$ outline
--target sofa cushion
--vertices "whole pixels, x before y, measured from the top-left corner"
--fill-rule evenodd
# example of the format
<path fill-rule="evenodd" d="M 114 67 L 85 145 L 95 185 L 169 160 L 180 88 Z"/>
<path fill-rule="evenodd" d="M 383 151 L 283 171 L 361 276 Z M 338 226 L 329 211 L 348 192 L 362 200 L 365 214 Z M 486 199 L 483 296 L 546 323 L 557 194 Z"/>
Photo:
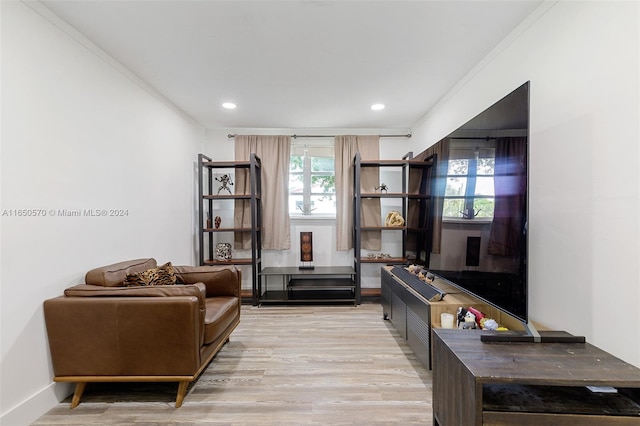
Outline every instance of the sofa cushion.
<path fill-rule="evenodd" d="M 130 273 L 126 275 L 124 282 L 126 286 L 145 286 L 168 285 L 172 285 L 176 284 L 176 276 L 171 262 L 167 262 L 167 263 L 156 268 L 151 268 L 144 271 L 134 273 Z"/>
<path fill-rule="evenodd" d="M 205 308 L 204 303 L 206 290 L 204 284 L 200 283 L 190 285 L 186 285 L 133 287 L 108 287 L 82 284 L 71 287 L 64 290 L 65 297 L 98 297 L 102 298 L 111 297 L 165 297 L 188 296 L 196 296 L 201 302 L 203 312 Z"/>
<path fill-rule="evenodd" d="M 208 344 L 212 343 L 221 336 L 225 329 L 231 325 L 238 316 L 239 304 L 239 299 L 235 297 L 227 297 L 221 296 L 206 299 L 205 329 L 204 336 L 204 343 Z"/>
<path fill-rule="evenodd" d="M 177 277 L 178 283 L 189 284 L 197 282 L 203 282 L 207 288 L 207 297 L 228 296 L 232 296 L 239 297 L 240 284 L 242 277 L 241 270 L 233 266 L 184 266 L 176 265 L 174 269 Z"/>
<path fill-rule="evenodd" d="M 96 285 L 106 287 L 120 287 L 124 286 L 124 282 L 126 275 L 147 270 L 147 269 L 154 268 L 157 266 L 156 260 L 152 258 L 147 258 L 145 259 L 139 259 L 122 262 L 117 263 L 93 269 L 86 273 L 85 278 L 85 283 L 91 285 Z"/>

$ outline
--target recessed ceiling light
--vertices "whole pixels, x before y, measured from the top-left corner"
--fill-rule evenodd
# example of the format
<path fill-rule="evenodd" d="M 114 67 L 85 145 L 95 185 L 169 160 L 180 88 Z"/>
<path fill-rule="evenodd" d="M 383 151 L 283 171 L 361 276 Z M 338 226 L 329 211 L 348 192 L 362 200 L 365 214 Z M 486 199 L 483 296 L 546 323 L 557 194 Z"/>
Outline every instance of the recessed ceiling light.
<path fill-rule="evenodd" d="M 380 103 L 376 104 L 373 104 L 371 107 L 372 110 L 376 111 L 381 110 L 385 108 L 385 105 Z"/>
<path fill-rule="evenodd" d="M 236 104 L 230 102 L 226 102 L 222 104 L 223 108 L 230 109 L 234 109 L 236 108 Z"/>

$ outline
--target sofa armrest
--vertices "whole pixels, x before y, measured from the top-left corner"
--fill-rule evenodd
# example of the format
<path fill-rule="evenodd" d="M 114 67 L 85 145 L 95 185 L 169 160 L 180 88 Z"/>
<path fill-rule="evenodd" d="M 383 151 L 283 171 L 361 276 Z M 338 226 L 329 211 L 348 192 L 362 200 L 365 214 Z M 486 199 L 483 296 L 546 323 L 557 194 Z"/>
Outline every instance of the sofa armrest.
<path fill-rule="evenodd" d="M 201 338 L 203 327 L 198 296 L 138 297 L 69 297 L 61 296 L 44 302 L 44 314 L 55 376 L 192 376 L 198 371 L 201 362 L 200 355 Z"/>
<path fill-rule="evenodd" d="M 85 276 L 85 283 L 92 285 L 96 285 L 106 287 L 120 287 L 128 274 L 130 274 L 144 271 L 151 268 L 155 268 L 157 264 L 156 260 L 152 258 L 146 258 L 126 261 L 95 268 L 87 272 Z"/>
<path fill-rule="evenodd" d="M 206 286 L 206 297 L 227 296 L 240 297 L 241 283 L 241 270 L 233 266 L 173 266 L 179 283 L 190 284 L 201 282 Z"/>

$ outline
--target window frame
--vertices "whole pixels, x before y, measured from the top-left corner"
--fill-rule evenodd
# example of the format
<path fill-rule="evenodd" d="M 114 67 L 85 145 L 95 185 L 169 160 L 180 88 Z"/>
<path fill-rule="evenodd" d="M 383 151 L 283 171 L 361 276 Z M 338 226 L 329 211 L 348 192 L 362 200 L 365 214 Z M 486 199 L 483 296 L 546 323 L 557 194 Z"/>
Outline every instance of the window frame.
<path fill-rule="evenodd" d="M 291 182 L 291 175 L 297 175 L 302 176 L 302 194 L 303 210 L 297 209 L 293 212 L 289 206 L 289 216 L 294 219 L 304 218 L 313 219 L 324 218 L 335 219 L 337 213 L 335 207 L 332 212 L 316 213 L 311 208 L 313 196 L 321 196 L 329 194 L 335 198 L 336 197 L 335 186 L 335 158 L 334 143 L 333 139 L 329 140 L 317 139 L 300 139 L 291 142 L 292 152 L 290 156 L 289 171 L 289 182 Z M 332 159 L 334 167 L 332 171 L 312 171 L 313 166 L 312 158 L 323 158 L 319 156 L 306 155 L 308 151 L 313 149 L 330 151 L 334 155 L 326 157 Z M 312 190 L 312 182 L 314 176 L 334 176 L 334 192 L 317 192 Z M 291 159 L 295 156 L 302 156 L 302 171 L 298 172 L 293 172 L 291 166 Z M 292 193 L 290 187 L 288 188 L 289 202 L 291 207 L 291 196 L 299 197 L 300 193 Z M 303 155 L 293 152 L 303 150 Z"/>
<path fill-rule="evenodd" d="M 447 162 L 447 173 L 445 176 L 445 192 L 443 198 L 443 219 L 448 221 L 461 219 L 465 220 L 489 221 L 493 220 L 493 214 L 489 217 L 484 216 L 478 217 L 466 218 L 460 212 L 458 216 L 445 216 L 444 205 L 447 200 L 463 200 L 463 211 L 468 211 L 469 209 L 475 213 L 475 201 L 481 199 L 493 200 L 495 207 L 495 195 L 476 195 L 476 186 L 478 178 L 488 177 L 495 178 L 495 147 L 488 148 L 482 150 L 489 150 L 493 153 L 490 155 L 453 155 L 449 157 L 448 162 L 455 160 L 468 160 L 466 174 L 449 174 L 449 165 Z M 448 184 L 450 178 L 457 178 L 465 180 L 465 190 L 464 195 L 446 195 Z M 494 158 L 493 174 L 478 173 L 478 158 Z M 465 153 L 473 152 L 473 148 L 462 146 L 450 150 L 450 153 L 458 152 L 459 153 Z"/>

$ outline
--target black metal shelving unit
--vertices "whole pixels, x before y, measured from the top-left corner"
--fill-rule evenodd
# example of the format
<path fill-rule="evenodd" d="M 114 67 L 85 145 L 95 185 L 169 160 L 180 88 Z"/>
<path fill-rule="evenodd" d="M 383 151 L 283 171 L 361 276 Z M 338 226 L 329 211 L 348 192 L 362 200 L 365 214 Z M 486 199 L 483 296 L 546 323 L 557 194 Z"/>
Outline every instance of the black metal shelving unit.
<path fill-rule="evenodd" d="M 354 157 L 354 201 L 353 218 L 354 228 L 353 235 L 354 257 L 354 265 L 356 285 L 356 303 L 361 304 L 361 277 L 363 264 L 381 264 L 394 265 L 411 263 L 428 264 L 432 246 L 435 191 L 435 168 L 437 161 L 436 155 L 429 156 L 423 160 L 414 160 L 412 152 L 407 153 L 399 160 L 390 160 L 362 161 L 359 151 Z M 362 199 L 385 199 L 391 198 L 401 200 L 401 214 L 405 221 L 404 226 L 363 226 L 361 215 Z M 379 231 L 399 232 L 401 236 L 401 252 L 399 256 L 382 258 L 371 258 L 362 256 L 362 231 Z M 361 169 L 369 167 L 400 169 L 402 183 L 401 192 L 390 193 L 363 191 L 361 184 Z M 412 171 L 419 172 L 419 188 L 417 192 L 409 192 L 409 176 Z M 418 214 L 417 223 L 407 224 L 407 218 L 409 207 L 415 204 Z M 407 252 L 407 240 L 410 235 L 416 240 L 415 255 L 408 257 Z"/>
<path fill-rule="evenodd" d="M 229 265 L 250 266 L 252 273 L 252 303 L 255 307 L 258 303 L 262 263 L 261 255 L 262 239 L 261 225 L 262 221 L 261 192 L 261 159 L 252 152 L 249 161 L 216 161 L 203 154 L 198 154 L 199 224 L 199 265 Z M 214 205 L 222 200 L 248 200 L 250 204 L 251 216 L 251 227 L 242 227 L 228 226 L 214 227 L 213 222 Z M 233 257 L 229 260 L 216 260 L 215 255 L 215 247 L 222 233 L 251 233 L 251 256 L 246 258 L 237 258 Z M 248 193 L 240 194 L 221 194 L 215 191 L 214 170 L 237 170 L 240 169 L 248 171 L 250 183 Z"/>

